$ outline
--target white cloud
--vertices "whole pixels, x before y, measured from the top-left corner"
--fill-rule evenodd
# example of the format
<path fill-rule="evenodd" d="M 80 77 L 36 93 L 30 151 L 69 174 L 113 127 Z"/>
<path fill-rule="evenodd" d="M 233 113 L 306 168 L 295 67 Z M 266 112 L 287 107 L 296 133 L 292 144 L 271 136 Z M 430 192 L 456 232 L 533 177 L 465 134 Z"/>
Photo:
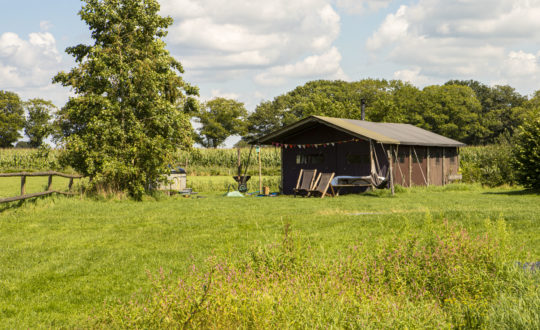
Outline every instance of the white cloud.
<path fill-rule="evenodd" d="M 40 28 L 42 31 L 46 31 L 50 30 L 53 26 L 53 24 L 49 21 L 41 21 L 40 24 Z"/>
<path fill-rule="evenodd" d="M 43 97 L 41 98 L 51 99 L 58 104 L 65 101 L 67 97 L 67 91 L 61 91 L 60 87 L 51 85 L 52 78 L 62 67 L 62 59 L 56 45 L 56 41 L 53 35 L 47 32 L 31 33 L 26 40 L 19 37 L 16 33 L 7 32 L 0 35 L 0 83 L 1 89 L 14 91 L 24 98 Z"/>
<path fill-rule="evenodd" d="M 224 92 L 219 89 L 213 89 L 211 92 L 211 97 L 210 99 L 216 98 L 218 97 L 230 99 L 237 100 L 239 99 L 240 95 L 236 93 Z"/>
<path fill-rule="evenodd" d="M 387 7 L 393 0 L 337 0 L 336 3 L 337 7 L 343 9 L 347 12 L 353 14 L 364 14 L 377 11 Z"/>
<path fill-rule="evenodd" d="M 241 72 L 245 75 L 254 75 L 276 67 L 291 65 L 308 56 L 319 56 L 329 51 L 340 32 L 340 18 L 330 4 L 332 0 L 278 0 L 270 1 L 256 0 L 252 1 L 232 0 L 225 2 L 221 0 L 162 0 L 162 13 L 173 17 L 176 21 L 169 30 L 167 41 L 172 53 L 180 59 L 189 73 L 202 79 L 218 79 L 229 76 L 234 76 Z"/>
<path fill-rule="evenodd" d="M 276 66 L 271 68 L 267 71 L 256 76 L 255 81 L 263 85 L 279 85 L 285 83 L 286 80 L 290 78 L 311 78 L 315 79 L 319 78 L 342 79 L 347 80 L 348 78 L 340 67 L 341 55 L 335 46 L 330 49 L 330 50 L 320 55 L 312 55 L 297 63 L 280 66 Z"/>
<path fill-rule="evenodd" d="M 416 4 L 409 6 L 402 6 L 394 13 L 389 14 L 367 41 L 366 46 L 373 58 L 384 58 L 403 68 L 394 74 L 414 80 L 428 79 L 429 81 L 453 79 L 475 79 L 483 81 L 506 81 L 519 89 L 529 90 L 537 87 L 540 83 L 538 71 L 538 55 L 533 54 L 540 48 L 540 0 L 467 0 L 455 1 L 433 0 L 421 0 Z M 524 49 L 525 45 L 536 47 L 533 52 Z"/>
<path fill-rule="evenodd" d="M 401 6 L 395 14 L 389 14 L 385 19 L 378 31 L 371 36 L 367 41 L 367 46 L 368 50 L 377 50 L 384 46 L 388 44 L 394 43 L 402 38 L 407 37 L 408 23 L 406 18 L 406 14 L 407 6 Z"/>
<path fill-rule="evenodd" d="M 40 86 L 49 81 L 52 77 L 51 73 L 57 68 L 61 61 L 61 57 L 56 47 L 56 42 L 54 36 L 49 33 L 29 33 L 29 40 L 24 40 L 14 33 L 8 32 L 0 35 L 0 67 L 4 68 L 4 72 L 8 69 L 12 82 L 7 81 L 3 81 L 4 88 L 17 87 L 21 81 L 25 85 Z"/>
<path fill-rule="evenodd" d="M 508 54 L 508 55 L 504 62 L 503 70 L 506 76 L 513 77 L 528 77 L 535 76 L 540 73 L 540 69 L 539 62 L 540 58 L 530 53 L 526 53 L 522 51 L 515 52 L 513 51 Z"/>
<path fill-rule="evenodd" d="M 421 74 L 421 69 L 418 67 L 416 67 L 411 70 L 405 69 L 396 71 L 393 75 L 393 79 L 405 81 L 410 83 L 416 86 L 423 86 L 434 83 L 427 77 Z"/>

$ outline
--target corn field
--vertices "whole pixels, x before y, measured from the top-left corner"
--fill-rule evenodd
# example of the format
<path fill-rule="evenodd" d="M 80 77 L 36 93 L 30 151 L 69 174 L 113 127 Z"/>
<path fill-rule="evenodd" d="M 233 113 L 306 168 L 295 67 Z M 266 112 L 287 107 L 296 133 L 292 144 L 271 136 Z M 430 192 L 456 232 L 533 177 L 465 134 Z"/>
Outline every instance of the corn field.
<path fill-rule="evenodd" d="M 204 176 L 211 175 L 236 175 L 238 166 L 238 153 L 237 149 L 194 149 L 190 151 L 179 151 L 175 157 L 176 165 L 185 168 L 190 175 L 200 175 Z M 261 158 L 262 175 L 280 175 L 281 167 L 281 152 L 279 148 L 260 148 Z M 249 158 L 248 170 L 247 175 L 253 175 L 258 174 L 258 155 L 255 149 L 251 150 L 251 157 L 250 154 L 250 148 L 241 148 L 242 175 Z"/>
<path fill-rule="evenodd" d="M 236 175 L 238 159 L 237 149 L 193 149 L 190 151 L 178 151 L 175 157 L 175 163 L 171 165 L 185 168 L 189 175 L 197 176 Z M 58 158 L 60 151 L 47 149 L 0 149 L 0 172 L 28 171 L 51 170 L 67 170 L 60 165 Z M 274 148 L 261 148 L 261 155 L 262 171 L 263 175 L 280 175 L 281 165 L 281 154 L 280 149 Z M 241 151 L 241 161 L 243 165 L 243 174 L 248 158 L 250 159 L 247 175 L 258 175 L 258 156 L 254 148 L 251 153 L 251 157 L 249 157 L 250 149 L 244 147 Z"/>
<path fill-rule="evenodd" d="M 58 163 L 58 157 L 59 151 L 48 149 L 0 149 L 0 172 L 32 171 L 49 170 L 66 170 Z"/>

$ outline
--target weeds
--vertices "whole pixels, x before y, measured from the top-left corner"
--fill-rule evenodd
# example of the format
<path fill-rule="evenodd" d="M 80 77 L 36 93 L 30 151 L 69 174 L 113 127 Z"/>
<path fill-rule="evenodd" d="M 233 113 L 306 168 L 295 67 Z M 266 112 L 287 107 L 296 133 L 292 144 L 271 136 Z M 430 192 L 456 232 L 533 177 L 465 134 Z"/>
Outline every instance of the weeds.
<path fill-rule="evenodd" d="M 507 231 L 504 220 L 486 221 L 484 233 L 475 236 L 448 221 L 435 225 L 428 213 L 423 228 L 419 231 L 408 230 L 388 241 L 381 241 L 374 250 L 358 245 L 352 247 L 335 260 L 318 260 L 310 246 L 294 233 L 289 222 L 284 225 L 281 243 L 255 247 L 248 252 L 243 262 L 233 263 L 213 258 L 206 264 L 210 270 L 205 271 L 193 269 L 189 275 L 173 284 L 161 271 L 155 284 L 153 293 L 145 300 L 110 305 L 106 314 L 98 317 L 95 325 L 106 327 L 151 328 L 269 328 L 327 328 L 436 327 L 475 328 L 498 327 L 538 327 L 540 323 L 538 316 L 539 304 L 539 275 L 524 272 L 510 262 L 511 258 L 506 247 Z"/>

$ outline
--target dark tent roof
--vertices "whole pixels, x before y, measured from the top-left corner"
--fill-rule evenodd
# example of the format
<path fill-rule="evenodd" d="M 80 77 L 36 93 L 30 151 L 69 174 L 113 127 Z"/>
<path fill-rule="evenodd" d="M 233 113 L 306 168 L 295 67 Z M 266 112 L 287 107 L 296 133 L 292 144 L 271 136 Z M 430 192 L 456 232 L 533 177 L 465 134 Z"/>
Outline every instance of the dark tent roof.
<path fill-rule="evenodd" d="M 387 144 L 415 145 L 457 147 L 466 145 L 460 142 L 409 124 L 391 123 L 380 123 L 358 120 L 337 118 L 318 116 L 311 116 L 255 140 L 251 143 L 270 144 L 273 142 L 286 142 L 287 138 L 317 124 L 322 124 L 344 132 L 358 138 L 369 139 L 382 143 Z"/>

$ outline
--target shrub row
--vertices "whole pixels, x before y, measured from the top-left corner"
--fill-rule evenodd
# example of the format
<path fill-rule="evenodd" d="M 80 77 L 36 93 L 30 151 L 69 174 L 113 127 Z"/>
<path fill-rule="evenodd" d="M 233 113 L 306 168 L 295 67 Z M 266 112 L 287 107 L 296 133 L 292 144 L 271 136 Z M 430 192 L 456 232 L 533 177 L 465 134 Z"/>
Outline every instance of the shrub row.
<path fill-rule="evenodd" d="M 515 168 L 513 164 L 512 146 L 508 143 L 503 143 L 499 144 L 484 146 L 474 146 L 462 148 L 460 154 L 460 168 L 462 172 L 464 182 L 473 183 L 480 183 L 489 186 L 497 186 L 505 184 L 512 185 L 516 183 L 516 177 Z"/>

